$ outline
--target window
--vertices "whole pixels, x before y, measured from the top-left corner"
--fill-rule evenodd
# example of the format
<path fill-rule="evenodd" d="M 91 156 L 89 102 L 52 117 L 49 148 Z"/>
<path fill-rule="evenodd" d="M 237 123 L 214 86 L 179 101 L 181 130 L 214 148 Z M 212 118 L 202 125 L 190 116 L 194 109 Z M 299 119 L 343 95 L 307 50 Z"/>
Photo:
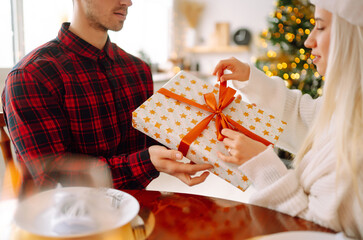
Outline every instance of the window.
<path fill-rule="evenodd" d="M 3 0 L 1 1 L 0 2 L 0 34 L 0 68 L 9 68 L 13 66 L 14 62 L 14 57 L 13 38 L 13 34 L 11 18 L 11 1 L 9 0 Z"/>
<path fill-rule="evenodd" d="M 160 0 L 135 0 L 129 10 L 128 15 L 123 28 L 120 32 L 115 32 L 109 31 L 109 35 L 112 41 L 126 51 L 141 58 L 140 51 L 154 63 L 166 63 L 168 58 L 168 48 L 169 44 L 168 31 L 169 17 L 172 5 L 172 1 Z M 24 40 L 25 54 L 29 53 L 31 50 L 56 37 L 60 28 L 62 22 L 71 20 L 73 8 L 71 0 L 23 0 L 24 18 Z"/>
<path fill-rule="evenodd" d="M 24 24 L 24 40 L 25 54 L 29 53 L 33 49 L 55 38 L 56 37 L 61 26 L 62 22 L 69 21 L 72 14 L 73 7 L 71 0 L 23 0 Z"/>

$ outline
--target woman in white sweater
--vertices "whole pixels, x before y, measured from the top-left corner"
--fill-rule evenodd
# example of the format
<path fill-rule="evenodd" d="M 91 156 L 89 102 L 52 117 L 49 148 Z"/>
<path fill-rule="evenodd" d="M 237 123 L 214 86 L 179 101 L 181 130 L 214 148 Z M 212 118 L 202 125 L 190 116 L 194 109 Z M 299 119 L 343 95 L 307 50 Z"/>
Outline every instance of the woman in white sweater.
<path fill-rule="evenodd" d="M 363 238 L 363 0 L 310 0 L 316 6 L 315 15 L 316 25 L 305 43 L 306 47 L 312 48 L 312 53 L 315 57 L 314 62 L 319 73 L 326 76 L 323 96 L 315 100 L 297 90 L 288 90 L 281 78 L 270 78 L 257 69 L 234 58 L 223 60 L 216 66 L 214 73 L 222 81 L 233 80 L 234 85 L 252 102 L 273 112 L 288 123 L 287 128 L 280 138 L 278 145 L 296 155 L 294 169 L 287 169 L 270 146 L 266 146 L 230 129 L 225 129 L 221 132 L 225 137 L 224 142 L 230 149 L 230 156 L 218 153 L 222 160 L 240 165 L 240 169 L 250 178 L 257 191 L 250 199 L 251 203 L 277 210 L 295 216 L 301 217 L 337 231 L 342 231 L 346 236 L 359 239 Z M 223 74 L 226 69 L 231 70 L 231 74 Z"/>

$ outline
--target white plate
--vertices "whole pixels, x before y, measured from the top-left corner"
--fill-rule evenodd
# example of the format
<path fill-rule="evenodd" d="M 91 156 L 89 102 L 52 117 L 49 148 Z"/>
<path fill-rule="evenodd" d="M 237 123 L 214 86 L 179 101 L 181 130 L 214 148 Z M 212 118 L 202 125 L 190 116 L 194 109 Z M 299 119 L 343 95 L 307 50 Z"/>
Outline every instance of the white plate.
<path fill-rule="evenodd" d="M 78 237 L 85 236 L 113 229 L 118 228 L 128 223 L 138 214 L 140 206 L 137 200 L 129 194 L 115 189 L 96 189 L 85 187 L 66 187 L 42 192 L 30 197 L 19 204 L 14 219 L 15 224 L 23 230 L 36 235 L 48 237 Z M 59 215 L 59 208 L 54 206 L 59 206 L 60 199 L 64 199 L 65 193 L 67 197 L 72 196 L 72 199 L 87 196 L 90 201 L 94 201 L 94 199 L 102 200 L 103 205 L 92 205 L 82 204 L 87 208 L 77 208 L 80 209 L 88 209 L 82 213 L 91 212 L 91 215 L 83 214 L 83 218 L 79 218 L 79 215 L 69 217 L 69 212 L 68 215 Z M 76 226 L 76 231 L 73 229 L 69 230 L 69 228 L 73 228 Z M 99 217 L 89 217 L 90 215 Z M 90 226 L 98 226 L 94 228 Z M 96 225 L 94 223 L 97 221 Z M 77 223 L 82 222 L 82 224 Z M 87 223 L 92 222 L 92 224 Z"/>
<path fill-rule="evenodd" d="M 320 232 L 314 231 L 290 231 L 288 232 L 283 232 L 264 236 L 258 237 L 255 239 L 262 240 L 308 240 L 306 239 L 313 240 L 334 240 L 336 239 L 336 235 L 331 233 Z"/>

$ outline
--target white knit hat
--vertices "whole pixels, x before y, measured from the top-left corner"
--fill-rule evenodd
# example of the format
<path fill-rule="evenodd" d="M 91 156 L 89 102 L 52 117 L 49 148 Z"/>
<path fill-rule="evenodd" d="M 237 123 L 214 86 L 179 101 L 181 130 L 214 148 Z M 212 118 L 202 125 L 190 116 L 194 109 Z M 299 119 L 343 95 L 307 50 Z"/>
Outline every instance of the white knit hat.
<path fill-rule="evenodd" d="M 312 4 L 316 5 L 317 7 L 322 8 L 332 13 L 336 14 L 340 17 L 344 19 L 352 24 L 356 25 L 363 26 L 363 0 L 310 0 Z"/>

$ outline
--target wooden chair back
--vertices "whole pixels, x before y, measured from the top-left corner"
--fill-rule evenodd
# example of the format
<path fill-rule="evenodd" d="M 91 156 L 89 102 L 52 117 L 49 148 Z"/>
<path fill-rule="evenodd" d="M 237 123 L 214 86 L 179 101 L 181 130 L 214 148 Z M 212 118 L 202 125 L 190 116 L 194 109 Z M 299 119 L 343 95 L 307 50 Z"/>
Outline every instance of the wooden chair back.
<path fill-rule="evenodd" d="M 3 112 L 0 112 L 0 146 L 3 158 L 5 165 L 5 170 L 3 182 L 2 198 L 12 197 L 16 197 L 19 193 L 21 182 L 21 176 L 13 157 L 11 147 L 11 142 L 9 137 L 5 130 L 6 125 Z"/>

